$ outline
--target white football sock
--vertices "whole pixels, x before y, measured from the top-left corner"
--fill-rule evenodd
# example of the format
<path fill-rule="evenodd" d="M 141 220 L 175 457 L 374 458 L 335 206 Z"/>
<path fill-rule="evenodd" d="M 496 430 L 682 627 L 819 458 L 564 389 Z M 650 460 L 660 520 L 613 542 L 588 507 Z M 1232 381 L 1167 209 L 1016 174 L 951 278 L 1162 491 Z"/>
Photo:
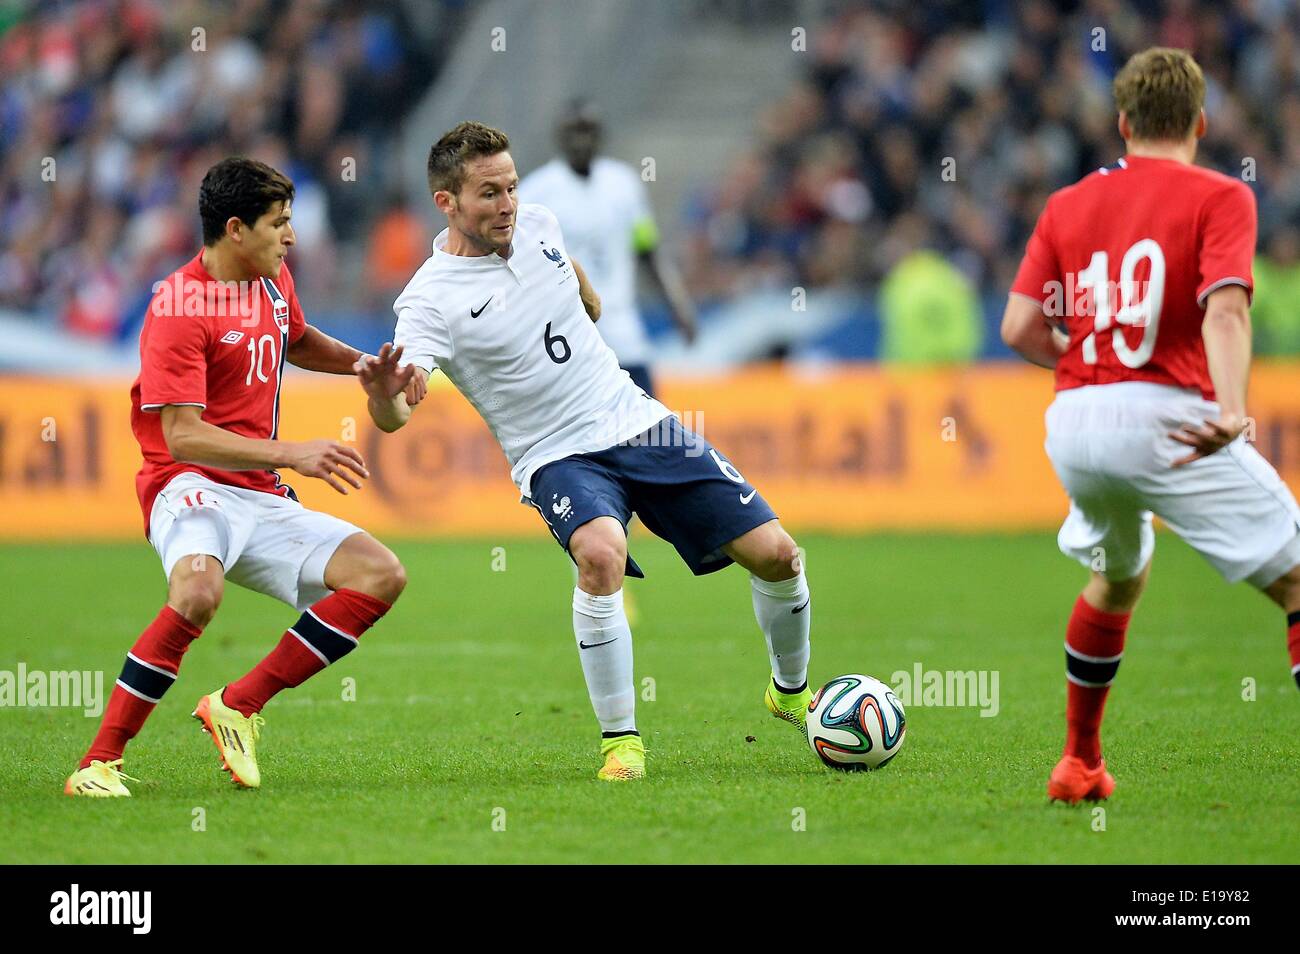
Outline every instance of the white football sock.
<path fill-rule="evenodd" d="M 773 676 L 781 687 L 795 690 L 806 683 L 810 649 L 809 639 L 811 610 L 809 591 L 802 568 L 797 577 L 785 581 L 768 582 L 751 575 L 752 598 L 756 619 L 766 638 Z"/>
<path fill-rule="evenodd" d="M 575 587 L 573 601 L 573 621 L 575 636 L 591 702 L 603 733 L 618 733 L 635 731 L 635 690 L 633 680 L 633 654 L 630 628 L 624 611 L 622 589 L 610 595 L 595 596 Z"/>

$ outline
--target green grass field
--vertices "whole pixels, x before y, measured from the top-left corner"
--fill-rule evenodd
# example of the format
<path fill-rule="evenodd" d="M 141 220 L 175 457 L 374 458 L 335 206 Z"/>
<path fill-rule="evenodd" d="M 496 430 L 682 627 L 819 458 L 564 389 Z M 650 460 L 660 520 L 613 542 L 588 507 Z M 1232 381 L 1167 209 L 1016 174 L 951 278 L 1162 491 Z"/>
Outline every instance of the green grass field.
<path fill-rule="evenodd" d="M 181 677 L 127 753 L 135 798 L 102 802 L 65 798 L 61 786 L 98 725 L 75 709 L 0 708 L 0 860 L 11 863 L 270 862 L 1284 862 L 1298 859 L 1300 701 L 1287 670 L 1281 613 L 1244 586 L 1228 587 L 1180 541 L 1161 534 L 1152 583 L 1133 626 L 1104 733 L 1108 761 L 1119 782 L 1099 832 L 1091 808 L 1048 805 L 1043 786 L 1063 740 L 1063 630 L 1084 571 L 1056 553 L 1052 535 L 804 537 L 813 596 L 813 681 L 851 670 L 888 677 L 919 662 L 927 669 L 997 670 L 1001 711 L 983 719 L 976 708 L 909 707 L 906 749 L 881 772 L 845 774 L 822 768 L 792 728 L 769 717 L 760 701 L 768 664 L 741 570 L 693 579 L 667 546 L 638 531 L 633 549 L 650 579 L 631 582 L 642 618 L 635 630 L 637 679 L 653 678 L 656 700 L 638 705 L 651 775 L 641 784 L 609 785 L 595 781 L 597 732 L 585 693 L 570 627 L 570 570 L 549 539 L 505 541 L 506 571 L 492 571 L 494 541 L 397 542 L 412 582 L 395 611 L 338 665 L 270 703 L 261 748 L 262 790 L 236 791 L 189 711 L 198 696 L 245 672 L 296 616 L 277 602 L 230 586 L 218 617 L 188 654 Z M 104 669 L 106 695 L 131 643 L 165 595 L 156 557 L 143 541 L 126 545 L 0 547 L 6 594 L 0 670 Z M 355 678 L 356 701 L 342 701 L 343 678 Z M 1246 677 L 1257 680 L 1256 700 L 1241 698 Z M 201 807 L 207 830 L 192 830 Z M 800 808 L 807 830 L 792 829 Z"/>

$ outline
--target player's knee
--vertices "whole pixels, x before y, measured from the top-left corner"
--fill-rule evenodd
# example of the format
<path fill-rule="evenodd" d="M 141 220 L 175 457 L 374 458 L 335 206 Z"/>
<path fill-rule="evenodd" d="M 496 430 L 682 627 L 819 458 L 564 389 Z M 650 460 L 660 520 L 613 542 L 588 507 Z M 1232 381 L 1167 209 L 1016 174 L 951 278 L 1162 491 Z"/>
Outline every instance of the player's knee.
<path fill-rule="evenodd" d="M 1145 583 L 1145 573 L 1133 578 L 1117 581 L 1109 580 L 1095 572 L 1085 590 L 1085 598 L 1089 604 L 1106 613 L 1127 613 L 1134 609 L 1142 593 Z"/>
<path fill-rule="evenodd" d="M 1264 592 L 1285 611 L 1289 613 L 1300 610 L 1300 564 L 1285 573 L 1270 585 L 1264 588 Z"/>
<path fill-rule="evenodd" d="M 384 583 L 391 595 L 385 602 L 394 603 L 404 590 L 408 581 L 407 575 L 404 565 L 393 555 L 390 565 L 385 568 L 384 575 Z"/>
<path fill-rule="evenodd" d="M 386 548 L 367 559 L 362 574 L 363 579 L 359 581 L 355 588 L 389 604 L 394 603 L 403 591 L 407 583 L 407 576 L 404 566 L 396 556 Z"/>
<path fill-rule="evenodd" d="M 802 559 L 800 549 L 792 537 L 778 525 L 765 543 L 754 571 L 755 575 L 768 582 L 777 582 L 791 579 L 798 575 L 802 568 Z"/>
<path fill-rule="evenodd" d="M 196 627 L 203 628 L 210 622 L 220 605 L 224 591 L 224 580 L 219 574 L 196 574 L 186 578 L 173 587 L 169 602 L 175 610 Z"/>
<path fill-rule="evenodd" d="M 579 571 L 580 582 L 585 584 L 585 588 L 594 588 L 603 592 L 616 590 L 621 583 L 626 565 L 626 543 L 604 535 L 590 535 L 571 551 Z"/>

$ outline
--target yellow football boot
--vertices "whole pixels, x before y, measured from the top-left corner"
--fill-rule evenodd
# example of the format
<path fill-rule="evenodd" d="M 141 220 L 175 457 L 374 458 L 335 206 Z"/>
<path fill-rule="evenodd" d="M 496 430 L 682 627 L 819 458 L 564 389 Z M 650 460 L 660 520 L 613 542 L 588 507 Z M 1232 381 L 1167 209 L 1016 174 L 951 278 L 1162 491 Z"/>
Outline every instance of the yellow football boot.
<path fill-rule="evenodd" d="M 606 758 L 603 767 L 597 772 L 597 778 L 606 781 L 627 781 L 643 778 L 645 774 L 645 751 L 643 741 L 639 735 L 628 734 L 602 740 L 600 752 Z"/>
<path fill-rule="evenodd" d="M 106 763 L 100 760 L 93 760 L 90 765 L 75 772 L 66 780 L 64 792 L 70 796 L 97 797 L 131 797 L 131 792 L 123 785 L 123 780 L 139 781 L 121 771 L 123 760 L 117 759 Z"/>
<path fill-rule="evenodd" d="M 256 758 L 256 744 L 265 721 L 258 713 L 246 718 L 239 712 L 226 706 L 222 700 L 222 689 L 201 698 L 192 714 L 212 738 L 221 756 L 223 770 L 229 772 L 234 783 L 245 788 L 259 788 L 260 774 Z"/>
<path fill-rule="evenodd" d="M 806 732 L 806 716 L 812 693 L 807 686 L 799 693 L 788 693 L 777 689 L 773 681 L 769 681 L 764 696 L 764 703 L 772 715 L 793 725 L 802 732 Z"/>

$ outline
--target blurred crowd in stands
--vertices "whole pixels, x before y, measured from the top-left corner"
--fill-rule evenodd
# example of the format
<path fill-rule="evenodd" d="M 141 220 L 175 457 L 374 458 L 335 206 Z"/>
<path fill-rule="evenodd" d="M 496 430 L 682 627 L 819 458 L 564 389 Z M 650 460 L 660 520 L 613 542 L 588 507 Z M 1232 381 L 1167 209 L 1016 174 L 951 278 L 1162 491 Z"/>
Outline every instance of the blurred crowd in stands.
<path fill-rule="evenodd" d="M 356 305 L 387 292 L 395 269 L 407 278 L 427 252 L 426 227 L 383 189 L 392 160 L 390 133 L 433 78 L 462 4 L 425 0 L 413 23 L 410 4 L 367 0 L 231 0 L 221 3 L 180 0 L 78 0 L 74 2 L 0 0 L 0 308 L 36 313 L 86 337 L 109 339 L 131 333 L 144 309 L 151 283 L 193 256 L 198 247 L 197 190 L 206 168 L 227 154 L 253 154 L 288 172 L 298 188 L 292 216 L 299 246 L 293 260 L 306 303 L 347 300 Z"/>
<path fill-rule="evenodd" d="M 1199 161 L 1229 174 L 1246 176 L 1260 200 L 1260 243 L 1255 310 L 1257 350 L 1300 354 L 1300 228 L 1300 3 L 1278 0 L 827 0 L 825 19 L 809 24 L 803 77 L 759 117 L 753 148 L 691 199 L 681 254 L 689 287 L 706 306 L 758 289 L 839 288 L 862 294 L 881 315 L 881 356 L 962 361 L 987 352 L 997 299 L 1004 294 L 1047 194 L 1122 155 L 1110 94 L 1110 78 L 1131 53 L 1155 43 L 1192 49 L 1207 74 L 1209 127 Z M 297 183 L 295 272 L 305 303 L 386 315 L 392 296 L 425 257 L 431 236 L 425 219 L 400 192 L 391 134 L 436 74 L 468 7 L 463 0 L 0 0 L 0 309 L 29 313 L 91 338 L 125 338 L 136 329 L 151 283 L 193 255 L 197 247 L 196 189 L 206 167 L 226 154 L 251 153 L 284 169 Z"/>
<path fill-rule="evenodd" d="M 760 117 L 755 146 L 689 209 L 688 279 L 697 296 L 720 299 L 754 287 L 845 287 L 879 294 L 885 355 L 890 350 L 890 302 L 904 306 L 940 286 L 952 291 L 938 297 L 964 313 L 930 317 L 954 348 L 931 356 L 959 359 L 980 351 L 970 322 L 982 323 L 973 295 L 1004 295 L 1047 194 L 1122 156 L 1110 90 L 1111 77 L 1131 54 L 1154 44 L 1190 49 L 1206 72 L 1209 126 L 1197 161 L 1231 175 L 1246 175 L 1259 200 L 1260 232 L 1255 315 L 1258 351 L 1300 353 L 1300 267 L 1300 5 L 1288 0 L 1083 0 L 1072 2 L 990 0 L 886 1 L 832 4 L 840 12 L 808 30 L 808 65 L 799 83 Z"/>

